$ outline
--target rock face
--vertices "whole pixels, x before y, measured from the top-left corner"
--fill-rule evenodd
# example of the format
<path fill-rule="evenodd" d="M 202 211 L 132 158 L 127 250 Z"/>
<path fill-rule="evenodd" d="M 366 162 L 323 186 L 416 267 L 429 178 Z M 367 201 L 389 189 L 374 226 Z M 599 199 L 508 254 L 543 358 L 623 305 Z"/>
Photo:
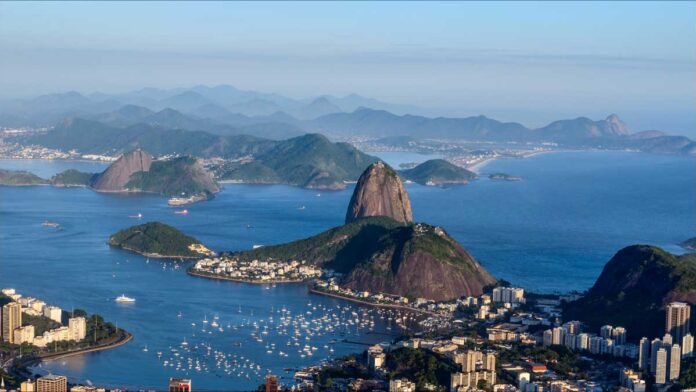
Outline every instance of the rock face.
<path fill-rule="evenodd" d="M 152 156 L 142 150 L 138 149 L 122 155 L 116 162 L 111 165 L 102 173 L 97 176 L 92 186 L 96 191 L 113 192 L 117 192 L 124 191 L 126 185 L 130 180 L 131 176 L 135 173 L 140 172 L 145 172 L 149 171 L 152 163 Z"/>
<path fill-rule="evenodd" d="M 657 336 L 664 332 L 665 304 L 674 301 L 682 301 L 696 304 L 696 254 L 677 256 L 656 247 L 644 245 L 634 245 L 625 248 L 616 253 L 606 265 L 595 283 L 581 299 L 567 304 L 564 309 L 564 320 L 580 320 L 595 328 L 608 324 L 626 327 L 631 338 L 638 339 L 643 336 Z"/>
<path fill-rule="evenodd" d="M 497 283 L 495 279 L 465 250 L 441 228 L 419 223 L 392 230 L 387 236 L 382 238 L 383 245 L 367 262 L 359 264 L 343 279 L 342 285 L 357 291 L 382 292 L 413 298 L 421 297 L 438 301 L 452 300 L 464 296 L 480 296 L 484 291 L 484 287 Z"/>
<path fill-rule="evenodd" d="M 347 210 L 345 223 L 350 223 L 360 218 L 372 216 L 386 216 L 403 223 L 410 223 L 413 219 L 409 197 L 398 175 L 391 167 L 380 161 L 370 165 L 359 178 Z"/>

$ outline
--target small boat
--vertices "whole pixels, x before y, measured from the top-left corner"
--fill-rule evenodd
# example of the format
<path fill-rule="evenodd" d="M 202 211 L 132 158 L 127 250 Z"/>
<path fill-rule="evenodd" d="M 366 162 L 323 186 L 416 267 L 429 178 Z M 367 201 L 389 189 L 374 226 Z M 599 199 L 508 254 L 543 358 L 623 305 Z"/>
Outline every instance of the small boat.
<path fill-rule="evenodd" d="M 135 215 L 130 215 L 129 218 L 138 219 L 142 219 L 143 217 L 144 216 L 140 213 L 139 213 Z"/>
<path fill-rule="evenodd" d="M 264 245 L 257 244 L 253 244 L 252 247 L 252 249 L 257 249 L 263 247 Z"/>
<path fill-rule="evenodd" d="M 119 303 L 134 303 L 136 300 L 134 298 L 128 297 L 122 294 L 122 295 L 116 298 L 115 301 Z"/>
<path fill-rule="evenodd" d="M 57 228 L 61 225 L 59 223 L 52 221 L 47 220 L 42 223 L 43 228 L 44 227 Z"/>
<path fill-rule="evenodd" d="M 190 212 L 186 209 L 182 210 L 179 210 L 175 211 L 175 214 L 184 215 L 186 215 Z"/>
<path fill-rule="evenodd" d="M 299 206 L 298 210 L 305 210 L 306 208 L 304 205 L 300 207 Z"/>

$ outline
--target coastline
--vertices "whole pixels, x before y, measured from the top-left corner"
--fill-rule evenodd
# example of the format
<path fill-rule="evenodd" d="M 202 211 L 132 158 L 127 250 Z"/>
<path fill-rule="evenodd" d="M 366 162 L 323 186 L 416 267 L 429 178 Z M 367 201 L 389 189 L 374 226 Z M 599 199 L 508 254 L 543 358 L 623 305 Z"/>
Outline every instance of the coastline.
<path fill-rule="evenodd" d="M 24 361 L 20 361 L 20 365 L 27 367 L 31 367 L 35 366 L 41 362 L 48 361 L 52 361 L 64 358 L 112 349 L 125 345 L 133 339 L 133 334 L 124 330 L 124 337 L 113 342 L 90 347 L 88 347 L 62 352 L 45 354 L 36 356 Z"/>
<path fill-rule="evenodd" d="M 50 361 L 68 357 L 73 356 L 80 355 L 88 353 L 101 351 L 119 347 L 126 344 L 132 340 L 134 336 L 130 333 L 125 331 L 125 335 L 123 338 L 111 343 L 69 351 L 61 353 L 49 354 L 38 357 L 42 361 Z"/>
<path fill-rule="evenodd" d="M 150 253 L 142 252 L 127 247 L 114 245 L 110 244 L 107 240 L 107 243 L 110 247 L 126 251 L 140 255 L 145 257 L 159 259 L 174 259 L 195 260 L 206 256 L 174 256 L 162 255 L 155 253 Z"/>
<path fill-rule="evenodd" d="M 311 294 L 321 295 L 344 300 L 368 306 L 383 308 L 396 309 L 414 312 L 428 315 L 433 316 L 439 316 L 439 314 L 431 311 L 421 309 L 417 309 L 406 306 L 393 304 L 383 304 L 365 301 L 359 299 L 331 293 L 319 290 L 309 287 L 308 290 Z"/>
<path fill-rule="evenodd" d="M 210 279 L 215 280 L 222 280 L 229 281 L 237 283 L 246 283 L 259 285 L 270 284 L 293 284 L 304 283 L 307 281 L 302 279 L 272 280 L 253 280 L 238 278 L 228 277 L 211 274 L 207 274 L 196 272 L 194 272 L 189 268 L 186 273 L 192 276 Z"/>

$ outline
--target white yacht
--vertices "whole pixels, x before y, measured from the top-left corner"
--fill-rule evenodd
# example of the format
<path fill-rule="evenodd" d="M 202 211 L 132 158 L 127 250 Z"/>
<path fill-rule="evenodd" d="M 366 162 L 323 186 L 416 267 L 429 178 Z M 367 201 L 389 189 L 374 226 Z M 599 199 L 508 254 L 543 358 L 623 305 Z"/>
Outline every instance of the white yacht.
<path fill-rule="evenodd" d="M 116 298 L 115 301 L 121 303 L 134 303 L 136 300 L 134 298 L 128 297 L 122 294 L 122 295 Z"/>

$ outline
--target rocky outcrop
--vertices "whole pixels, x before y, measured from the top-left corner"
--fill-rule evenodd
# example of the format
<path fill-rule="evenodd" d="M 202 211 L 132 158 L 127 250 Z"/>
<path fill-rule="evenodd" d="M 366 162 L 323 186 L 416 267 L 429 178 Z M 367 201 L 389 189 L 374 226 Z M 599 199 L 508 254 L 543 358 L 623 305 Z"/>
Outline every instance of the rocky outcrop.
<path fill-rule="evenodd" d="M 409 197 L 397 173 L 391 167 L 380 161 L 369 166 L 360 177 L 357 183 L 348 208 L 345 221 L 349 223 L 364 217 L 375 216 L 386 216 L 403 223 L 410 223 L 413 219 Z"/>
<path fill-rule="evenodd" d="M 393 230 L 389 235 L 384 247 L 374 254 L 369 261 L 357 265 L 342 281 L 343 286 L 359 291 L 367 291 L 377 293 L 388 293 L 413 298 L 421 297 L 438 301 L 452 300 L 464 296 L 480 296 L 486 287 L 497 282 L 476 260 L 442 229 L 424 224 L 416 224 Z"/>
<path fill-rule="evenodd" d="M 616 253 L 606 265 L 595 283 L 581 299 L 567 304 L 564 309 L 564 320 L 578 319 L 586 323 L 594 329 L 606 324 L 625 326 L 631 338 L 638 339 L 643 336 L 656 336 L 664 332 L 665 305 L 672 301 L 682 301 L 696 304 L 696 255 L 692 254 L 677 256 L 654 246 L 634 245 L 625 248 Z"/>
<path fill-rule="evenodd" d="M 126 185 L 130 180 L 132 175 L 139 172 L 145 172 L 149 171 L 152 163 L 152 156 L 144 151 L 138 149 L 122 155 L 116 162 L 111 165 L 102 173 L 97 176 L 92 185 L 94 190 L 108 192 L 120 192 L 125 190 Z"/>

